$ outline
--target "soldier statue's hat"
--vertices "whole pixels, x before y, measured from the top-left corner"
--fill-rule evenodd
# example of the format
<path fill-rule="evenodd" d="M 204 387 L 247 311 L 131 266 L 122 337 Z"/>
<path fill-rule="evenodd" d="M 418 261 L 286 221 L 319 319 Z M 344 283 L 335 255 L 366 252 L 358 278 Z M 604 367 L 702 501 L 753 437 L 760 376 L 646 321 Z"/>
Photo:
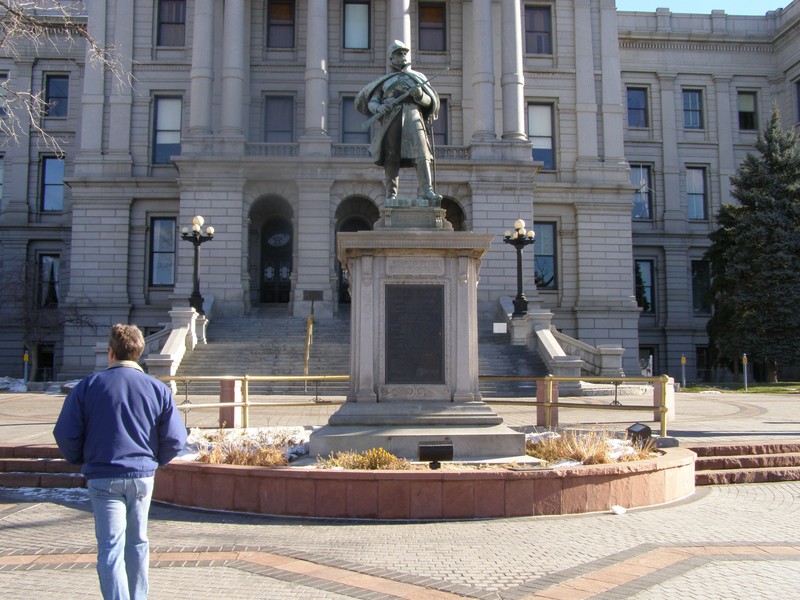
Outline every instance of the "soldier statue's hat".
<path fill-rule="evenodd" d="M 389 47 L 387 51 L 387 56 L 390 58 L 395 51 L 399 50 L 403 50 L 409 53 L 410 49 L 404 42 L 399 40 L 395 40 Z"/>

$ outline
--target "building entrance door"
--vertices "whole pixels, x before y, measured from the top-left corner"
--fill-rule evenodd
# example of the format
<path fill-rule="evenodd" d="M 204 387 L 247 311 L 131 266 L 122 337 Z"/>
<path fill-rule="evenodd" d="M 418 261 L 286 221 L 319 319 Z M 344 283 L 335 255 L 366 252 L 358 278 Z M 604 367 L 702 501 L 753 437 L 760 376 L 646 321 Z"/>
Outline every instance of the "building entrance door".
<path fill-rule="evenodd" d="M 290 298 L 292 263 L 292 230 L 290 222 L 284 219 L 273 219 L 265 223 L 262 230 L 261 241 L 261 266 L 260 289 L 260 303 L 288 303 Z"/>

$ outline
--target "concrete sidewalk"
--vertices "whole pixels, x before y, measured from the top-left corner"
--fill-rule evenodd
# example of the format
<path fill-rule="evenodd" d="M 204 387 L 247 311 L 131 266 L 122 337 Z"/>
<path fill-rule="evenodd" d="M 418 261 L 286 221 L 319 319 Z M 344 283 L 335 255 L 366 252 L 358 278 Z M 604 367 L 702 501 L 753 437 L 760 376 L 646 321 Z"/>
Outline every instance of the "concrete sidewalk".
<path fill-rule="evenodd" d="M 150 527 L 152 558 L 150 599 L 235 599 L 442 598 L 607 598 L 668 599 L 685 598 L 800 598 L 796 582 L 800 574 L 800 482 L 700 487 L 693 497 L 673 505 L 611 514 L 432 523 L 386 523 L 297 520 L 199 512 L 154 505 Z M 97 598 L 99 593 L 94 566 L 95 547 L 91 514 L 84 491 L 0 490 L 0 598 Z M 677 394 L 677 417 L 667 432 L 682 442 L 800 440 L 799 395 Z M 50 432 L 64 397 L 32 394 L 0 394 L 0 443 L 31 444 L 52 443 Z M 254 416 L 254 426 L 321 425 L 335 406 L 320 405 L 259 410 Z M 639 419 L 657 429 L 644 413 L 614 413 L 581 409 L 562 412 L 561 425 L 606 425 L 620 430 Z M 533 424 L 532 407 L 498 405 L 496 409 L 512 427 Z M 213 426 L 216 414 L 190 417 Z M 643 399 L 621 397 L 623 403 L 641 404 Z M 611 399 L 596 397 L 582 400 L 601 403 Z"/>

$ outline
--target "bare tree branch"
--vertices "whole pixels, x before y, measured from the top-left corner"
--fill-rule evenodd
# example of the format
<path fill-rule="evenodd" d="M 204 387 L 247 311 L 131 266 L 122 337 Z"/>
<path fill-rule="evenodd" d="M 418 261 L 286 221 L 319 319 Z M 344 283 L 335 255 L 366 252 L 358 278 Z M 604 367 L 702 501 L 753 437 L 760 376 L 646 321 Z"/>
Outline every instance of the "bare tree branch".
<path fill-rule="evenodd" d="M 80 0 L 0 0 L 0 52 L 18 59 L 28 54 L 38 55 L 47 50 L 59 54 L 78 45 L 85 49 L 89 66 L 111 73 L 114 79 L 124 87 L 130 86 L 132 76 L 117 47 L 96 39 L 90 34 L 87 10 L 84 2 Z M 4 118 L 0 119 L 0 133 L 5 134 L 7 143 L 19 143 L 20 137 L 34 133 L 41 137 L 45 145 L 61 156 L 62 152 L 58 139 L 43 129 L 42 120 L 49 106 L 40 92 L 19 88 L 11 78 L 0 79 L 0 93 Z"/>

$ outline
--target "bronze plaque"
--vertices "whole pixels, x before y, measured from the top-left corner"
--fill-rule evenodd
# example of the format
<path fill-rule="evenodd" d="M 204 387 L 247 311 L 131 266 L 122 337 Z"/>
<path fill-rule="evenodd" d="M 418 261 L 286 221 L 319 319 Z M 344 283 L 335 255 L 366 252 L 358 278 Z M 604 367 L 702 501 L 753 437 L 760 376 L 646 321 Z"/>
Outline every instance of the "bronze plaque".
<path fill-rule="evenodd" d="M 386 345 L 385 350 L 386 384 L 424 383 L 429 384 L 441 384 L 445 383 L 444 372 L 444 285 L 418 285 L 391 284 L 385 286 L 385 317 Z"/>

